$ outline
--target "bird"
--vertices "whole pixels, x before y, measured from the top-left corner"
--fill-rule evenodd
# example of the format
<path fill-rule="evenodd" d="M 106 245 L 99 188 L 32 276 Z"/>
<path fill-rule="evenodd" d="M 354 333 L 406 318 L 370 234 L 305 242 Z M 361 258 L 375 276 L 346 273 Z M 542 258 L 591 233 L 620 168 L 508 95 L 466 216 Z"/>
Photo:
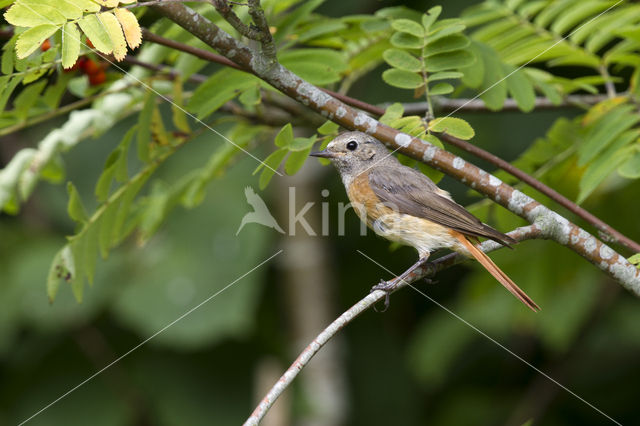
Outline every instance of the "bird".
<path fill-rule="evenodd" d="M 245 194 L 247 202 L 253 207 L 254 211 L 245 214 L 241 221 L 241 223 L 236 233 L 236 237 L 243 227 L 248 223 L 257 223 L 273 229 L 284 235 L 284 230 L 280 227 L 269 211 L 265 203 L 260 196 L 256 194 L 252 187 L 249 186 L 245 188 Z"/>
<path fill-rule="evenodd" d="M 376 234 L 391 241 L 416 248 L 419 260 L 400 276 L 391 281 L 374 286 L 372 290 L 384 290 L 387 294 L 386 306 L 388 302 L 388 294 L 415 270 L 427 261 L 431 253 L 441 248 L 451 249 L 467 257 L 474 258 L 501 284 L 525 305 L 534 311 L 539 311 L 539 306 L 504 273 L 487 255 L 476 246 L 480 237 L 490 239 L 510 248 L 516 240 L 483 223 L 455 201 L 448 192 L 440 188 L 424 174 L 417 170 L 404 165 L 377 139 L 365 132 L 342 132 L 327 145 L 323 151 L 309 153 L 311 156 L 329 159 L 337 169 L 356 213 Z"/>

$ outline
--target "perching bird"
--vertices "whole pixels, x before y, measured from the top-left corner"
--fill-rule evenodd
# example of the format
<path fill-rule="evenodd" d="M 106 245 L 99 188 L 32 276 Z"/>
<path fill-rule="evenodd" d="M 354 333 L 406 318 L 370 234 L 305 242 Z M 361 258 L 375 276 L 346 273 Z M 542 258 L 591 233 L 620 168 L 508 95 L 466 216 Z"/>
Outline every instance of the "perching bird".
<path fill-rule="evenodd" d="M 245 187 L 245 194 L 247 202 L 253 207 L 254 211 L 248 213 L 242 218 L 240 226 L 236 233 L 237 236 L 246 223 L 257 223 L 274 229 L 283 234 L 285 233 L 276 221 L 269 211 L 265 203 L 260 196 L 257 195 L 251 187 Z"/>
<path fill-rule="evenodd" d="M 330 142 L 324 151 L 310 153 L 317 157 L 329 158 L 339 171 L 351 202 L 360 218 L 377 234 L 389 240 L 414 247 L 419 253 L 419 261 L 388 285 L 380 285 L 373 288 L 391 291 L 413 271 L 428 260 L 430 253 L 440 248 L 447 248 L 476 259 L 508 290 L 532 310 L 536 311 L 540 308 L 483 252 L 474 245 L 480 237 L 488 238 L 506 246 L 517 243 L 514 239 L 483 223 L 452 199 L 449 193 L 439 188 L 421 172 L 403 165 L 394 157 L 380 141 L 362 132 L 345 132 Z"/>

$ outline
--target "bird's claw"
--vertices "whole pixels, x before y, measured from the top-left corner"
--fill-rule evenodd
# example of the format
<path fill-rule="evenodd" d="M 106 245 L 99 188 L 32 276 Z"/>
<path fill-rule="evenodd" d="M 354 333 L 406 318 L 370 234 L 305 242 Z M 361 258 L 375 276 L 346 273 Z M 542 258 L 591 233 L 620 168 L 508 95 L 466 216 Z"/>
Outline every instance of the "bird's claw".
<path fill-rule="evenodd" d="M 396 286 L 395 281 L 387 282 L 381 279 L 379 284 L 372 287 L 370 293 L 375 291 L 380 290 L 385 292 L 384 309 L 380 310 L 374 305 L 373 309 L 377 312 L 381 313 L 385 312 L 388 308 L 390 304 L 390 296 L 391 292 Z"/>

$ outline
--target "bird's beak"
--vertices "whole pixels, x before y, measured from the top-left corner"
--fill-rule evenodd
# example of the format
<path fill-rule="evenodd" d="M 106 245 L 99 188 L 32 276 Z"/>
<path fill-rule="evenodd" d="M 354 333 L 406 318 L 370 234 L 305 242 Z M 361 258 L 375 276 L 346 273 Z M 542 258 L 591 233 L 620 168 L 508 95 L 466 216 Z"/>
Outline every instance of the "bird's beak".
<path fill-rule="evenodd" d="M 322 151 L 312 152 L 309 154 L 311 156 L 325 158 L 330 158 L 328 159 L 334 158 L 338 155 L 337 154 L 332 152 L 325 149 L 325 150 Z"/>

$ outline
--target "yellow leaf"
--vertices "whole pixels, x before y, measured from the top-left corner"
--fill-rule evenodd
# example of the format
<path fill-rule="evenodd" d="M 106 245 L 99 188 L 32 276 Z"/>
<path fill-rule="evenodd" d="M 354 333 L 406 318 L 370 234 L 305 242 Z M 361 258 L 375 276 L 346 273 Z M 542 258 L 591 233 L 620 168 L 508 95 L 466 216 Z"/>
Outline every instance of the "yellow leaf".
<path fill-rule="evenodd" d="M 80 50 L 80 34 L 75 23 L 69 22 L 63 27 L 62 38 L 62 66 L 66 69 L 71 68 L 76 63 Z"/>
<path fill-rule="evenodd" d="M 141 44 L 142 35 L 140 27 L 136 17 L 129 9 L 118 8 L 113 11 L 124 31 L 125 38 L 130 49 L 134 49 Z"/>
<path fill-rule="evenodd" d="M 41 46 L 42 42 L 58 30 L 56 25 L 43 24 L 29 29 L 20 34 L 16 43 L 16 54 L 19 59 L 25 58 Z"/>
<path fill-rule="evenodd" d="M 113 53 L 114 57 L 118 62 L 125 58 L 127 52 L 125 38 L 121 26 L 113 13 L 109 12 L 105 12 L 97 15 L 98 18 L 107 32 L 111 40 L 113 48 Z"/>

